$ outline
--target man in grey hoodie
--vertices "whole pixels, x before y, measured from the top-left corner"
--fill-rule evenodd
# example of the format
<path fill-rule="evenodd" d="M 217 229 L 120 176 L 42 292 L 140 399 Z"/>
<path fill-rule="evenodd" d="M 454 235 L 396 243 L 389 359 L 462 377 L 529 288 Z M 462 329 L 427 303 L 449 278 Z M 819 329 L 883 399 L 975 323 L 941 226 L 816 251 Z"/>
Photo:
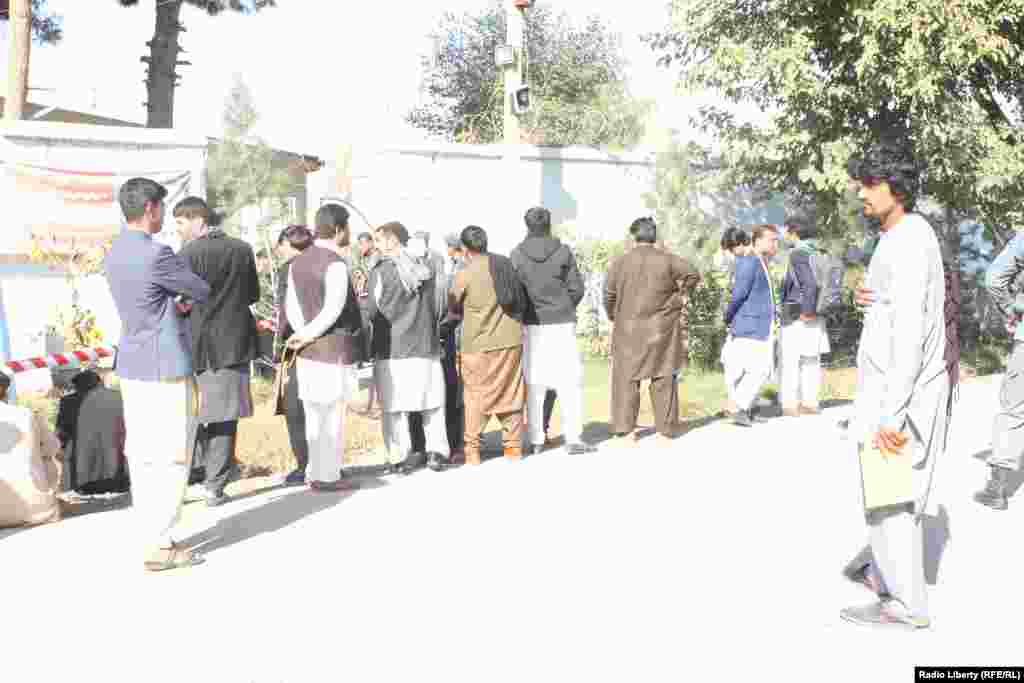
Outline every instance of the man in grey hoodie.
<path fill-rule="evenodd" d="M 545 396 L 549 389 L 555 389 L 560 399 L 563 430 L 568 452 L 575 454 L 593 452 L 595 448 L 582 442 L 582 392 L 583 380 L 582 361 L 575 337 L 576 308 L 584 296 L 584 285 L 572 250 L 551 235 L 551 213 L 543 207 L 533 207 L 525 213 L 528 237 L 511 252 L 511 259 L 527 291 L 528 304 L 523 316 L 525 335 L 524 364 L 528 398 L 529 445 L 526 452 L 530 454 L 541 451 L 545 442 L 543 411 Z"/>

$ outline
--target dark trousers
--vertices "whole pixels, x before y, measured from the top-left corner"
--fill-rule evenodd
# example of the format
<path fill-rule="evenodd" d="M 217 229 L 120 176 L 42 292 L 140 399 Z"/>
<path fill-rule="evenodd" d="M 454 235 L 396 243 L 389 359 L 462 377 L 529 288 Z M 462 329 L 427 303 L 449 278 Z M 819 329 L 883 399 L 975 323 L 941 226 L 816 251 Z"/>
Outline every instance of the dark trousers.
<path fill-rule="evenodd" d="M 635 431 L 640 403 L 640 381 L 631 380 L 628 376 L 621 376 L 613 371 L 612 384 L 612 431 L 618 435 Z M 663 435 L 671 435 L 678 422 L 678 388 L 674 377 L 670 375 L 665 377 L 651 378 L 649 390 L 654 413 L 656 431 Z"/>
<path fill-rule="evenodd" d="M 445 379 L 446 395 L 445 414 L 446 428 L 450 449 L 454 451 L 464 449 L 464 408 L 462 398 L 462 382 L 458 372 L 453 332 L 449 337 L 445 339 L 446 351 L 442 361 L 442 367 Z"/>
<path fill-rule="evenodd" d="M 289 368 L 289 376 L 285 391 L 286 424 L 290 443 L 297 465 L 297 469 L 304 472 L 307 468 L 309 457 L 308 442 L 306 436 L 306 419 L 303 405 L 298 395 L 297 376 L 294 362 Z"/>
<path fill-rule="evenodd" d="M 411 453 L 425 453 L 426 441 L 421 412 L 410 412 L 408 415 L 408 420 L 411 448 Z"/>
<path fill-rule="evenodd" d="M 550 422 L 557 396 L 557 392 L 553 389 L 547 389 L 544 400 L 543 407 L 543 424 L 545 436 L 547 435 L 550 426 Z"/>
<path fill-rule="evenodd" d="M 222 494 L 230 473 L 238 466 L 235 457 L 238 419 L 201 425 L 197 427 L 195 457 L 200 458 L 205 470 L 204 486 L 213 494 Z"/>

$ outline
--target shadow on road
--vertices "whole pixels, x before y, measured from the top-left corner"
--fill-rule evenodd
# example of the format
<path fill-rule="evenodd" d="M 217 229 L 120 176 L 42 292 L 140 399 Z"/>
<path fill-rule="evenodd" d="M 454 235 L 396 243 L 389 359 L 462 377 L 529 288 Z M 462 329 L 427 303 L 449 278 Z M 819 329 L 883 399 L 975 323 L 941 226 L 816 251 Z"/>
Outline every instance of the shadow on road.
<path fill-rule="evenodd" d="M 225 548 L 262 534 L 278 531 L 310 515 L 332 508 L 358 494 L 360 490 L 331 493 L 313 492 L 305 488 L 293 488 L 269 487 L 263 491 L 248 493 L 233 500 L 238 501 L 269 490 L 279 489 L 281 494 L 256 507 L 240 511 L 221 520 L 213 527 L 183 541 L 187 546 L 200 548 L 204 554 Z M 373 478 L 360 479 L 360 489 L 376 488 L 388 485 L 384 481 Z"/>

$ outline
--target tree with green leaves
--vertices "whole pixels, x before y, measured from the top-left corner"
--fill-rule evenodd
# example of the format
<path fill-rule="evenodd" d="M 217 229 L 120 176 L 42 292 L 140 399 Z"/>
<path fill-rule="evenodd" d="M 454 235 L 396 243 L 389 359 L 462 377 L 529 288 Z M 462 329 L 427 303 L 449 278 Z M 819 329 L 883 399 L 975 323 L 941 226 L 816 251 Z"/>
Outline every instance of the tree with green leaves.
<path fill-rule="evenodd" d="M 1024 142 L 1020 133 L 1024 104 L 1024 0 L 926 0 L 826 1 L 778 0 L 754 3 L 743 0 L 676 0 L 672 28 L 647 38 L 664 66 L 678 69 L 681 82 L 688 90 L 720 94 L 722 102 L 702 107 L 696 117 L 699 126 L 718 134 L 724 167 L 737 183 L 752 183 L 810 198 L 825 229 L 839 230 L 848 196 L 847 160 L 864 145 L 894 135 L 910 143 L 925 169 L 924 193 L 941 205 L 939 229 L 953 259 L 957 257 L 960 221 L 971 216 L 987 226 L 999 246 L 1022 224 L 1020 198 L 1024 193 Z M 734 105 L 754 106 L 761 114 L 755 123 L 738 117 Z"/>
<path fill-rule="evenodd" d="M 150 55 L 141 59 L 148 63 L 147 84 L 148 99 L 145 105 L 147 109 L 147 128 L 173 128 L 174 90 L 178 85 L 180 78 L 177 72 L 178 65 L 187 65 L 191 63 L 178 59 L 184 51 L 179 42 L 180 33 L 185 30 L 180 19 L 182 7 L 186 4 L 201 9 L 212 17 L 227 12 L 251 14 L 276 5 L 275 0 L 155 0 L 155 29 L 153 37 L 147 44 L 150 49 Z M 123 7 L 133 7 L 139 4 L 139 0 L 116 0 Z"/>
<path fill-rule="evenodd" d="M 524 71 L 530 90 L 531 108 L 521 119 L 522 138 L 527 142 L 550 145 L 582 145 L 624 147 L 636 144 L 642 139 L 651 104 L 631 97 L 626 84 L 620 42 L 603 20 L 590 16 L 582 25 L 574 25 L 566 13 L 556 14 L 547 4 L 536 4 L 526 14 Z M 502 0 L 493 0 L 479 12 L 461 15 L 446 13 L 431 36 L 437 50 L 423 59 L 422 90 L 426 101 L 406 114 L 408 123 L 443 139 L 475 143 L 494 143 L 502 140 L 504 90 L 501 72 L 495 62 L 495 48 L 505 43 L 506 15 Z"/>
<path fill-rule="evenodd" d="M 259 118 L 251 92 L 240 75 L 236 73 L 234 83 L 226 99 L 223 119 L 225 135 L 211 150 L 208 160 L 207 175 L 207 195 L 210 206 L 224 217 L 225 230 L 237 235 L 241 233 L 240 214 L 245 207 L 270 205 L 271 209 L 259 225 L 243 227 L 255 230 L 259 244 L 258 251 L 266 251 L 273 264 L 274 243 L 270 228 L 279 223 L 286 210 L 288 198 L 300 189 L 294 178 L 300 173 L 279 159 L 275 151 L 253 133 Z M 257 306 L 261 315 L 268 318 L 276 288 L 276 268 L 270 268 L 268 272 L 261 272 L 263 298 Z"/>

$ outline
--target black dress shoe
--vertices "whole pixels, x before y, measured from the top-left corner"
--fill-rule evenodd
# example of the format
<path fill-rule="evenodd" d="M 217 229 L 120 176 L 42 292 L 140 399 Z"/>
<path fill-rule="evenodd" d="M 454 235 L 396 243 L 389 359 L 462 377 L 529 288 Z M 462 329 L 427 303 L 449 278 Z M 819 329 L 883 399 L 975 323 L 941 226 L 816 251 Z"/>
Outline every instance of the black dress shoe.
<path fill-rule="evenodd" d="M 522 456 L 525 457 L 536 455 L 543 451 L 543 445 L 539 446 L 533 445 L 529 445 L 522 448 Z"/>
<path fill-rule="evenodd" d="M 744 427 L 753 427 L 753 422 L 749 412 L 744 410 L 739 410 L 733 417 L 733 424 Z"/>
<path fill-rule="evenodd" d="M 974 501 L 996 510 L 1004 511 L 1008 509 L 1007 489 L 1009 484 L 1009 478 L 1010 470 L 996 466 L 990 466 L 990 477 L 982 490 L 974 494 Z"/>
<path fill-rule="evenodd" d="M 758 423 L 763 423 L 768 422 L 769 418 L 762 413 L 762 408 L 755 406 L 750 409 L 748 413 L 752 421 Z"/>
<path fill-rule="evenodd" d="M 427 454 L 420 452 L 415 452 L 408 455 L 405 460 L 398 464 L 398 473 L 405 475 L 411 474 L 413 472 L 424 467 L 427 463 Z"/>
<path fill-rule="evenodd" d="M 430 452 L 427 456 L 427 466 L 433 471 L 438 472 L 442 471 L 450 464 L 448 458 L 440 453 Z"/>

